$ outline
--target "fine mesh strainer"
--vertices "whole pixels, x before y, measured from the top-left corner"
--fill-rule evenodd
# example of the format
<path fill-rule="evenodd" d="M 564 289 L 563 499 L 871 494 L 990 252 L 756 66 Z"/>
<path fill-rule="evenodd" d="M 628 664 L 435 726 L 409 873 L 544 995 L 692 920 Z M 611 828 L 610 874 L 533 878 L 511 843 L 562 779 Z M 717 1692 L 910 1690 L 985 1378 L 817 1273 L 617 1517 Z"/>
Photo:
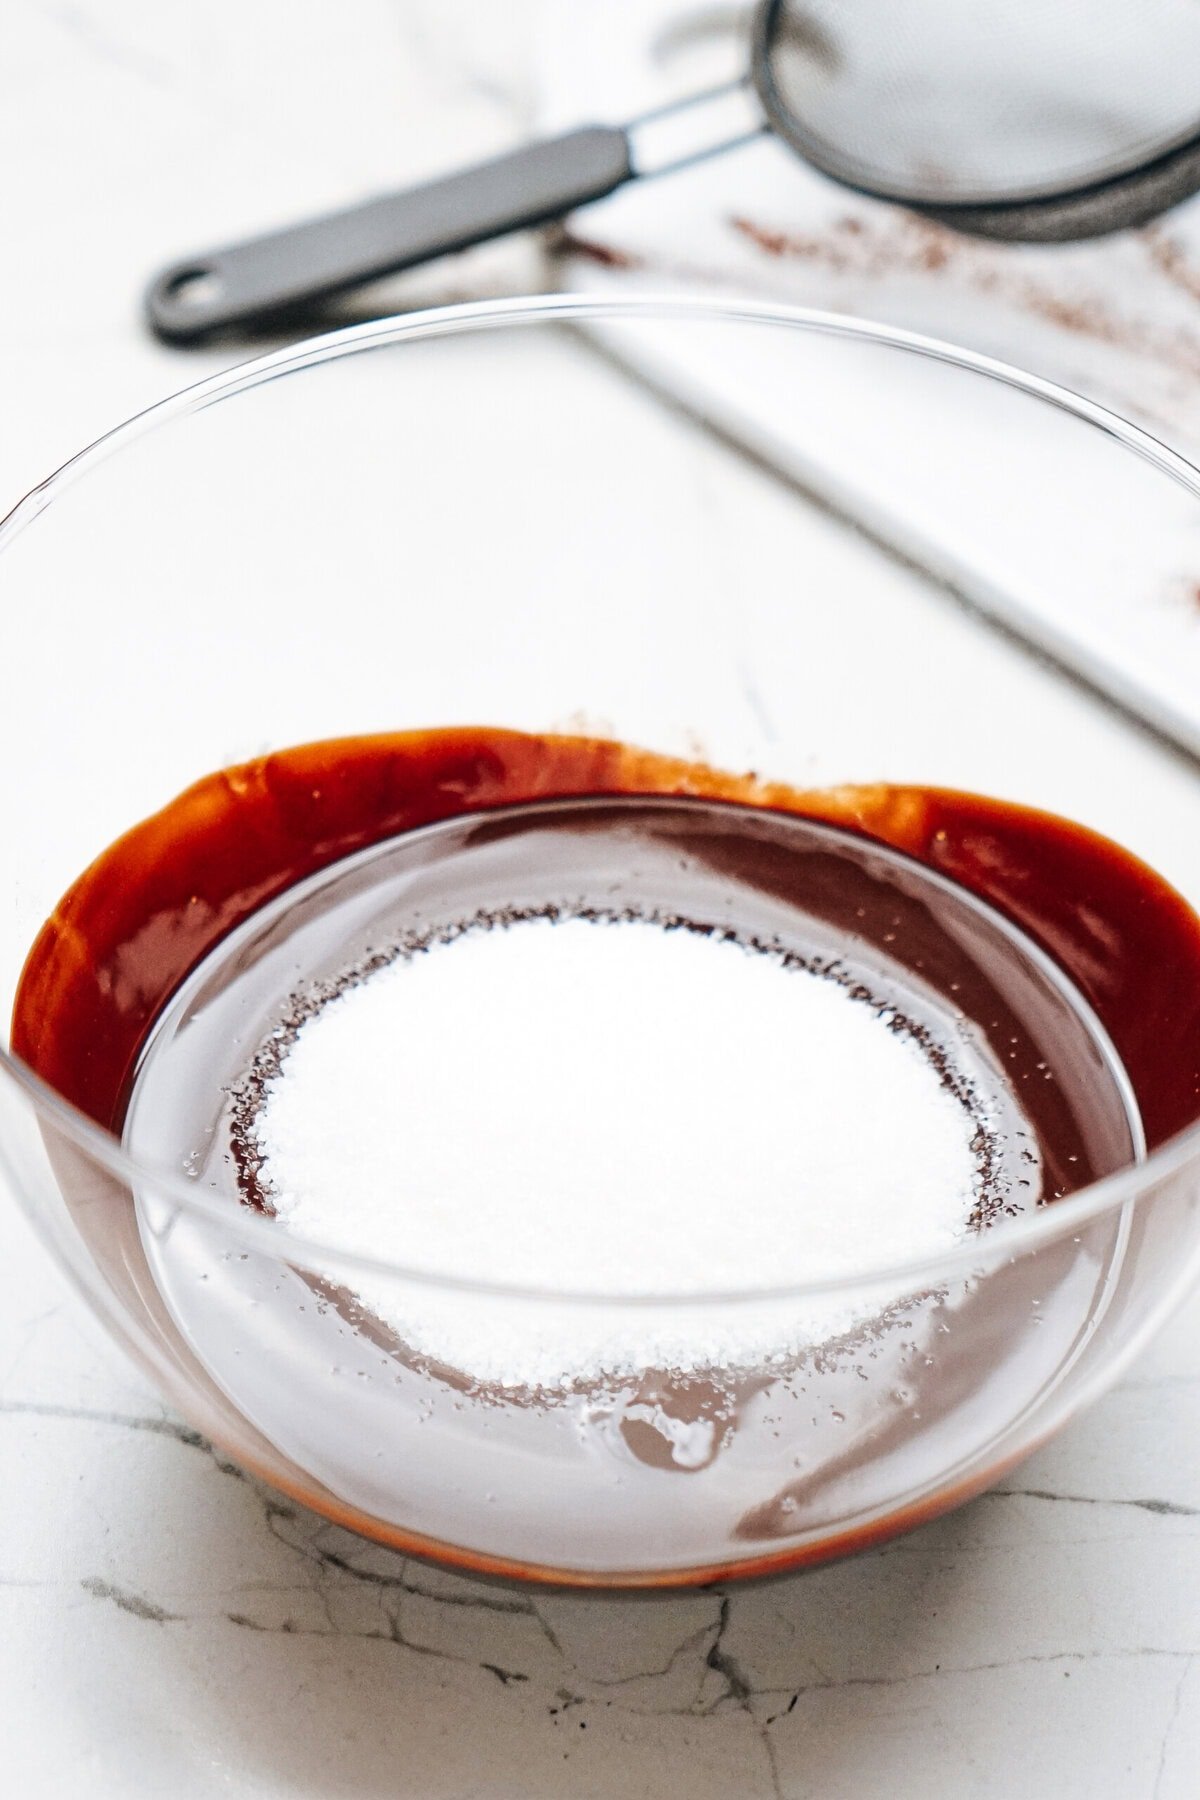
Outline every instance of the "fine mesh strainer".
<path fill-rule="evenodd" d="M 181 343 L 282 315 L 322 298 L 513 231 L 545 224 L 638 178 L 668 172 L 772 129 L 801 157 L 843 185 L 920 211 L 960 230 L 997 238 L 1050 242 L 1093 236 L 1145 222 L 1200 189 L 1200 0 L 970 0 L 760 0 L 754 15 L 747 75 L 734 84 L 704 91 L 622 126 L 586 126 L 439 180 L 172 264 L 153 279 L 146 296 L 148 320 L 159 337 Z M 672 119 L 686 127 L 664 134 L 661 124 Z"/>

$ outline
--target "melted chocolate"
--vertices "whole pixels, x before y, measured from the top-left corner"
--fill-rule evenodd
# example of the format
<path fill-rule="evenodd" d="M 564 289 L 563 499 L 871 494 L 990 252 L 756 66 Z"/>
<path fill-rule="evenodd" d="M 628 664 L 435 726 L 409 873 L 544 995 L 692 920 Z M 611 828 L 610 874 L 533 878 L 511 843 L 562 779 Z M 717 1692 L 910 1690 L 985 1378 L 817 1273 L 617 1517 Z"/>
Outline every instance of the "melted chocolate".
<path fill-rule="evenodd" d="M 287 750 L 206 777 L 104 851 L 61 900 L 30 951 L 15 1000 L 12 1046 L 48 1082 L 104 1127 L 120 1132 L 139 1055 L 158 1012 L 185 976 L 228 933 L 293 884 L 346 856 L 420 825 L 530 801 L 588 795 L 689 795 L 800 814 L 896 848 L 972 891 L 1022 928 L 1070 977 L 1106 1028 L 1132 1083 L 1150 1150 L 1200 1116 L 1200 921 L 1182 898 L 1129 853 L 1081 826 L 1019 806 L 952 791 L 881 785 L 806 792 L 597 739 L 459 728 L 328 741 Z M 744 872 L 748 840 L 737 831 L 706 851 Z M 824 906 L 836 917 L 840 876 L 835 858 L 826 872 Z M 990 996 L 963 994 L 964 1011 L 982 1018 Z M 927 973 L 937 979 L 937 934 L 927 944 Z M 1050 1185 L 1055 1194 L 1073 1184 L 1061 1167 Z"/>

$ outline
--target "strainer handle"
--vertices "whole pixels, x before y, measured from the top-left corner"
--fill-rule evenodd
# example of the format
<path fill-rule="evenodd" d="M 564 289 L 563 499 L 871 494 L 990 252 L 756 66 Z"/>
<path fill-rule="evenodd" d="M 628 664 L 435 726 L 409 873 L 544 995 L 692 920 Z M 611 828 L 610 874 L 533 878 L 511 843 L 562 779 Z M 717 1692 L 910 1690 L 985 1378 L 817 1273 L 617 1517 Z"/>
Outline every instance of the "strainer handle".
<path fill-rule="evenodd" d="M 345 290 L 511 232 L 547 223 L 610 193 L 634 176 L 628 132 L 618 127 L 589 126 L 533 144 L 467 170 L 243 242 L 179 261 L 156 274 L 145 293 L 146 317 L 156 336 L 183 345 L 223 330 L 268 321 Z"/>

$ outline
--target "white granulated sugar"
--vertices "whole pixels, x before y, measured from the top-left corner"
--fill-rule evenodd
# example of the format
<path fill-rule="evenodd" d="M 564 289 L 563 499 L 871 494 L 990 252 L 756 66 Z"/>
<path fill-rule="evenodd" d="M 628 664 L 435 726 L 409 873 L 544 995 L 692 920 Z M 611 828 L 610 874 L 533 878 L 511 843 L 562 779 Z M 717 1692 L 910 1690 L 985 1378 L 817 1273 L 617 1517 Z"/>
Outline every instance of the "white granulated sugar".
<path fill-rule="evenodd" d="M 255 1126 L 263 1177 L 287 1228 L 411 1267 L 465 1278 L 609 1295 L 606 1307 L 502 1302 L 415 1283 L 370 1282 L 359 1297 L 421 1353 L 503 1386 L 552 1386 L 597 1373 L 741 1363 L 839 1335 L 881 1307 L 881 1296 L 748 1306 L 622 1307 L 620 1298 L 805 1281 L 941 1249 L 962 1237 L 976 1200 L 975 1120 L 946 1088 L 920 1047 L 835 983 L 733 942 L 645 922 L 597 923 L 577 919 L 471 930 L 451 943 L 393 963 L 328 1003 L 305 1022 L 266 1094 Z"/>

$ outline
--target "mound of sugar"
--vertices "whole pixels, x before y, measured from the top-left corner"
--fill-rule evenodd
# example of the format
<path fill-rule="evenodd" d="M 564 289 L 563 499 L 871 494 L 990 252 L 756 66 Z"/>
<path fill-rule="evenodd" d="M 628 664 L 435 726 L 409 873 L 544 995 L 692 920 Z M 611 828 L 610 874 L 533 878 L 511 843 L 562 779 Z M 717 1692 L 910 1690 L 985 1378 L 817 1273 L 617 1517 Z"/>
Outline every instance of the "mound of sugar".
<path fill-rule="evenodd" d="M 254 1128 L 262 1181 L 285 1227 L 413 1268 L 472 1279 L 610 1296 L 608 1308 L 485 1302 L 469 1293 L 379 1280 L 359 1297 L 418 1351 L 488 1382 L 548 1387 L 602 1372 L 743 1362 L 840 1334 L 864 1314 L 843 1300 L 738 1308 L 620 1306 L 622 1297 L 798 1282 L 941 1249 L 962 1237 L 979 1194 L 977 1123 L 912 1036 L 836 982 L 730 940 L 643 921 L 536 920 L 468 931 L 451 942 L 395 961 L 331 999 L 304 1022 L 262 1097 Z"/>

